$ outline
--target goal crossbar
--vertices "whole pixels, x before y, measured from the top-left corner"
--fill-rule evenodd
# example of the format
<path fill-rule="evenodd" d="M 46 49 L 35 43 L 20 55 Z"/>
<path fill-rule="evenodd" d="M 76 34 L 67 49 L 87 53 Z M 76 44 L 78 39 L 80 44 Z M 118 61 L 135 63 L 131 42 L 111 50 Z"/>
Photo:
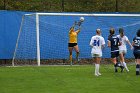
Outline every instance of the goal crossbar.
<path fill-rule="evenodd" d="M 117 16 L 115 17 L 119 16 L 117 17 L 121 16 L 128 17 L 133 17 L 131 16 L 135 17 L 139 17 L 140 15 L 140 14 L 102 14 L 90 13 L 92 14 L 88 13 L 90 14 L 80 13 L 81 14 L 75 13 L 33 13 L 31 14 L 25 14 L 25 16 L 30 16 L 34 15 L 45 16 L 45 15 L 50 16 L 63 16 L 61 15 L 66 16 L 100 16 L 98 17 L 105 16 L 109 16 L 107 17 L 112 16 Z"/>

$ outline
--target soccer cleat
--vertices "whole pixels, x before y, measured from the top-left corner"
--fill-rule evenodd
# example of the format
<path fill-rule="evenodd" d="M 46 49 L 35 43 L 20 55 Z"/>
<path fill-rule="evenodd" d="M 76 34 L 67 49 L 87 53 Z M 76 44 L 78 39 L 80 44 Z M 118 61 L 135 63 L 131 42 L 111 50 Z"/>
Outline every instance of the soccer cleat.
<path fill-rule="evenodd" d="M 100 75 L 102 74 L 98 72 L 99 77 Z"/>
<path fill-rule="evenodd" d="M 78 63 L 80 61 L 81 60 L 77 57 L 76 59 Z"/>
<path fill-rule="evenodd" d="M 99 75 L 95 73 L 95 76 L 99 76 Z"/>
<path fill-rule="evenodd" d="M 71 67 L 73 64 L 73 62 L 71 60 L 70 63 Z"/>
<path fill-rule="evenodd" d="M 79 62 L 80 60 L 78 57 L 77 61 Z"/>
<path fill-rule="evenodd" d="M 115 68 L 115 72 L 118 72 L 117 68 L 116 70 Z"/>
<path fill-rule="evenodd" d="M 124 67 L 122 66 L 120 66 L 121 70 L 122 73 L 124 71 Z"/>
<path fill-rule="evenodd" d="M 115 70 L 115 72 L 118 72 L 117 67 L 118 67 L 118 63 L 117 62 L 114 66 Z"/>
<path fill-rule="evenodd" d="M 129 72 L 128 68 L 126 71 Z"/>
<path fill-rule="evenodd" d="M 139 71 L 136 71 L 136 75 L 140 75 Z"/>

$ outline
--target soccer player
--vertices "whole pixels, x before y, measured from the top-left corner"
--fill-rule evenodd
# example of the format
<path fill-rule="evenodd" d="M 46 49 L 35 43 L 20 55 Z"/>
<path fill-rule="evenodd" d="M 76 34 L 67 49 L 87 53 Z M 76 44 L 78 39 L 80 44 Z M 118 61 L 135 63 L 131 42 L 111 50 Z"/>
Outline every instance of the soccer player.
<path fill-rule="evenodd" d="M 127 36 L 125 35 L 124 34 L 124 29 L 123 28 L 119 28 L 119 35 L 116 36 L 121 40 L 121 44 L 122 43 L 119 47 L 119 52 L 120 60 L 121 64 L 125 67 L 126 71 L 129 72 L 129 70 L 125 62 L 125 58 L 124 57 L 127 52 L 127 49 L 126 44 L 128 43 L 131 49 L 133 49 L 133 47 L 130 42 Z"/>
<path fill-rule="evenodd" d="M 112 28 L 108 31 L 110 31 L 110 35 L 108 37 L 108 47 L 111 47 L 111 59 L 114 64 L 115 72 L 118 72 L 117 67 L 120 67 L 121 68 L 121 72 L 122 72 L 124 67 L 120 65 L 117 61 L 117 57 L 119 56 L 119 47 L 117 46 L 121 45 L 121 43 L 119 39 L 115 34 L 115 32 L 114 28 Z"/>
<path fill-rule="evenodd" d="M 136 75 L 140 75 L 140 28 L 137 32 L 137 36 L 133 38 L 133 40 L 132 44 L 134 48 L 133 53 L 135 57 L 136 65 Z"/>
<path fill-rule="evenodd" d="M 100 63 L 102 55 L 102 48 L 103 48 L 105 44 L 105 40 L 104 39 L 101 35 L 101 30 L 99 29 L 96 30 L 96 35 L 91 38 L 90 45 L 92 48 L 91 52 L 91 56 L 94 58 L 95 62 L 95 76 L 98 76 L 102 74 L 99 72 Z"/>
<path fill-rule="evenodd" d="M 80 21 L 78 24 L 75 22 L 73 26 L 70 28 L 69 35 L 69 41 L 68 45 L 69 53 L 69 57 L 71 65 L 72 65 L 72 54 L 73 48 L 76 52 L 76 57 L 77 61 L 79 61 L 79 57 L 78 59 L 79 55 L 79 50 L 77 42 L 77 36 L 80 31 L 81 27 L 80 25 L 81 25 Z M 76 30 L 75 31 L 75 26 L 78 25 L 80 27 Z"/>

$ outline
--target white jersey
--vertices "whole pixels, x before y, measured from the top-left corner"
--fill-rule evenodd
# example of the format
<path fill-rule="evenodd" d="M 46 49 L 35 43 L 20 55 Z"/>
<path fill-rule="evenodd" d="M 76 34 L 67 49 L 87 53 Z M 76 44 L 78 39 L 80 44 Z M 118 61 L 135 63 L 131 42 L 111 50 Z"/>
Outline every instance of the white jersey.
<path fill-rule="evenodd" d="M 91 52 L 93 54 L 98 54 L 102 55 L 102 45 L 106 44 L 105 43 L 105 41 L 103 37 L 98 35 L 96 35 L 92 37 L 90 42 L 90 46 L 93 46 Z"/>
<path fill-rule="evenodd" d="M 119 50 L 127 50 L 126 44 L 128 40 L 129 41 L 127 36 L 120 37 L 122 36 L 118 35 L 117 36 L 121 41 L 122 45 L 121 43 L 121 46 L 119 46 Z"/>

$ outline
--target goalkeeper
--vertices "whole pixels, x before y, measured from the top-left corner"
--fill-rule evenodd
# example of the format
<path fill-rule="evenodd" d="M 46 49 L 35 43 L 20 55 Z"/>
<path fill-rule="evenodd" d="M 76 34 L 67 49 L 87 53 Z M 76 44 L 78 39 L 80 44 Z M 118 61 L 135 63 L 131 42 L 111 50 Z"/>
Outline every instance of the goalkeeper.
<path fill-rule="evenodd" d="M 81 30 L 81 25 L 80 27 L 81 23 L 82 22 L 77 22 L 79 23 L 75 22 L 73 26 L 70 28 L 69 35 L 69 44 L 68 42 L 69 56 L 70 62 L 72 65 L 72 54 L 73 48 L 76 52 L 76 57 L 77 61 L 79 61 L 79 57 L 78 59 L 79 55 L 79 50 L 77 42 L 77 38 L 78 34 Z M 75 31 L 75 27 L 77 24 L 79 28 L 76 30 Z"/>

